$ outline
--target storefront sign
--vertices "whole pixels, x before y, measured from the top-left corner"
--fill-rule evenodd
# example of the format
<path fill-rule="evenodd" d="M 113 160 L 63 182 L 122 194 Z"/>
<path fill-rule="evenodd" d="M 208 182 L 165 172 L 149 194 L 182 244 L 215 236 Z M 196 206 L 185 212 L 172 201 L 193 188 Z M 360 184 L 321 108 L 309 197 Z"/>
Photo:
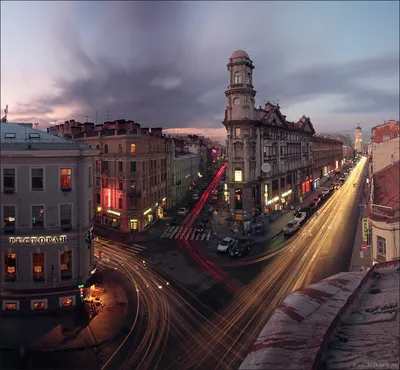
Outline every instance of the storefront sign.
<path fill-rule="evenodd" d="M 144 212 L 143 215 L 147 215 L 148 213 L 152 212 L 152 209 L 150 208 Z"/>
<path fill-rule="evenodd" d="M 67 235 L 61 235 L 59 236 L 41 236 L 37 237 L 33 236 L 29 237 L 9 237 L 9 244 L 50 244 L 65 243 L 67 239 Z"/>
<path fill-rule="evenodd" d="M 117 216 L 120 216 L 120 213 L 115 211 L 109 210 L 107 210 L 107 213 Z"/>
<path fill-rule="evenodd" d="M 286 197 L 292 193 L 292 190 L 291 189 L 281 195 L 281 197 L 284 197 L 282 198 Z"/>
<path fill-rule="evenodd" d="M 363 218 L 362 221 L 362 227 L 363 225 L 362 231 L 363 241 L 366 242 L 367 242 L 368 238 L 369 228 L 369 220 L 367 218 Z"/>

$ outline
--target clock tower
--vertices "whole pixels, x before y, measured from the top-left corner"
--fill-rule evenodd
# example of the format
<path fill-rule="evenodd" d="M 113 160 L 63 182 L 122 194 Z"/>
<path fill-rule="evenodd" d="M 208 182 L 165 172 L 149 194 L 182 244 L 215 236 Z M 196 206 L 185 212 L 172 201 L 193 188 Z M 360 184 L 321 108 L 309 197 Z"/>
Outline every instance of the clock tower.
<path fill-rule="evenodd" d="M 227 98 L 226 119 L 228 121 L 247 119 L 254 119 L 255 98 L 256 92 L 252 84 L 253 78 L 253 69 L 255 68 L 248 54 L 245 51 L 239 50 L 233 53 L 229 60 L 227 67 L 230 74 L 230 83 L 227 90 L 224 92 Z"/>
<path fill-rule="evenodd" d="M 227 65 L 229 73 L 229 85 L 225 93 L 227 104 L 223 123 L 227 131 L 227 153 L 228 157 L 227 180 L 230 202 L 230 211 L 232 218 L 241 223 L 251 218 L 261 199 L 259 182 L 257 181 L 260 165 L 259 161 L 260 153 L 259 147 L 256 143 L 257 136 L 255 122 L 258 118 L 255 103 L 256 92 L 253 85 L 253 73 L 254 65 L 246 51 L 238 50 L 232 54 Z"/>

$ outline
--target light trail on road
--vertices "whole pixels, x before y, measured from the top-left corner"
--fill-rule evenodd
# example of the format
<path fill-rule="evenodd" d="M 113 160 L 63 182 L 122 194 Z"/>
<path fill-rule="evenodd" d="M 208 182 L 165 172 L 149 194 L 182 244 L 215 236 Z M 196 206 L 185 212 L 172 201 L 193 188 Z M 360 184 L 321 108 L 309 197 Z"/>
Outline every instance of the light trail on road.
<path fill-rule="evenodd" d="M 312 217 L 299 232 L 288 243 L 286 247 L 279 252 L 264 271 L 246 287 L 241 289 L 235 298 L 224 310 L 221 314 L 203 327 L 201 331 L 194 335 L 194 342 L 189 343 L 186 348 L 192 348 L 184 358 L 170 365 L 168 369 L 192 370 L 197 369 L 225 369 L 230 370 L 235 368 L 242 361 L 258 334 L 265 325 L 272 313 L 287 295 L 303 286 L 310 284 L 313 278 L 313 273 L 318 262 L 318 258 L 322 251 L 333 256 L 338 248 L 335 242 L 335 237 L 340 231 L 340 225 L 346 223 L 355 204 L 358 199 L 357 188 L 353 188 L 353 183 L 358 183 L 362 187 L 360 183 L 367 158 L 363 158 L 349 175 L 346 182 L 318 211 L 318 217 Z M 253 263 L 260 262 L 268 258 L 268 255 L 253 259 Z"/>

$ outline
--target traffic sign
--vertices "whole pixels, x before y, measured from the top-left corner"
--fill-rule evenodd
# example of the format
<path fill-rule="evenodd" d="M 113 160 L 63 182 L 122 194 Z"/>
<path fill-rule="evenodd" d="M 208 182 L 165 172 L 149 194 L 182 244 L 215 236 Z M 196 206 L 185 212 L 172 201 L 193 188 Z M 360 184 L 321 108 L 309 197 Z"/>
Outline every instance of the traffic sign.
<path fill-rule="evenodd" d="M 368 249 L 367 245 L 363 244 L 360 248 L 361 251 L 366 251 Z"/>

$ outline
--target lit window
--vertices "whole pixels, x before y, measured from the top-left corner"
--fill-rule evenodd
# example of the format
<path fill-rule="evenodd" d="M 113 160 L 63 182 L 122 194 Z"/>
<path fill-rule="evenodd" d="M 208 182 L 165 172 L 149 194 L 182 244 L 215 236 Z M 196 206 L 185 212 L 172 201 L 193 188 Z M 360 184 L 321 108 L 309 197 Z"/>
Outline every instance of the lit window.
<path fill-rule="evenodd" d="M 17 275 L 16 266 L 17 262 L 16 253 L 4 253 L 4 260 L 5 276 L 5 280 L 8 281 L 16 281 Z"/>
<path fill-rule="evenodd" d="M 72 307 L 74 302 L 73 301 L 73 297 L 64 297 L 66 298 L 61 298 L 60 306 L 63 307 Z"/>
<path fill-rule="evenodd" d="M 61 279 L 63 280 L 72 279 L 72 251 L 65 251 L 61 253 L 60 260 L 60 271 Z"/>
<path fill-rule="evenodd" d="M 63 190 L 70 190 L 72 187 L 72 169 L 70 168 L 61 168 L 60 173 L 60 188 Z"/>
<path fill-rule="evenodd" d="M 46 308 L 46 302 L 44 301 L 34 301 L 32 305 L 32 309 L 35 310 L 45 310 Z"/>
<path fill-rule="evenodd" d="M 241 134 L 241 129 L 238 127 L 236 127 L 235 130 L 235 138 L 240 138 Z"/>
<path fill-rule="evenodd" d="M 7 301 L 4 305 L 4 311 L 16 311 L 18 310 L 18 306 L 17 302 L 7 303 Z"/>
<path fill-rule="evenodd" d="M 45 261 L 45 257 L 43 252 L 39 253 L 33 253 L 32 256 L 32 264 L 33 272 L 32 276 L 34 281 L 36 282 L 45 280 L 45 271 L 44 267 Z"/>
<path fill-rule="evenodd" d="M 4 205 L 3 208 L 3 220 L 4 230 L 6 231 L 10 231 L 15 230 L 16 214 L 16 207 L 13 205 Z"/>
<path fill-rule="evenodd" d="M 242 170 L 235 170 L 234 176 L 235 182 L 242 182 Z"/>
<path fill-rule="evenodd" d="M 130 153 L 136 153 L 136 145 L 135 144 L 131 144 L 130 147 Z"/>

